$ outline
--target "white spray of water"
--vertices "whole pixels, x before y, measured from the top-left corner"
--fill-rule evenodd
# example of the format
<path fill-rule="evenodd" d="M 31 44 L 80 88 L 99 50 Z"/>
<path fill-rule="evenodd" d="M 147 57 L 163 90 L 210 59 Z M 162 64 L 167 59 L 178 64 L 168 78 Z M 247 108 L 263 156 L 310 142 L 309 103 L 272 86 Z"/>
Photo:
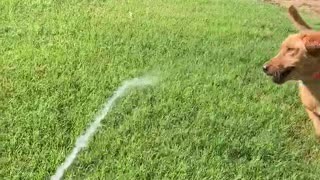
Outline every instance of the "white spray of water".
<path fill-rule="evenodd" d="M 51 180 L 60 180 L 64 174 L 65 170 L 71 165 L 82 148 L 86 147 L 88 142 L 88 141 L 91 137 L 96 131 L 99 126 L 100 126 L 101 122 L 113 106 L 116 100 L 125 94 L 130 88 L 135 87 L 141 86 L 152 85 L 153 84 L 155 80 L 154 78 L 143 77 L 141 78 L 135 78 L 131 80 L 125 81 L 122 86 L 117 89 L 114 93 L 112 97 L 104 104 L 103 108 L 99 114 L 95 117 L 94 121 L 90 124 L 89 128 L 85 131 L 85 133 L 79 136 L 71 153 L 66 158 L 64 163 L 59 166 L 55 174 L 51 178 Z"/>

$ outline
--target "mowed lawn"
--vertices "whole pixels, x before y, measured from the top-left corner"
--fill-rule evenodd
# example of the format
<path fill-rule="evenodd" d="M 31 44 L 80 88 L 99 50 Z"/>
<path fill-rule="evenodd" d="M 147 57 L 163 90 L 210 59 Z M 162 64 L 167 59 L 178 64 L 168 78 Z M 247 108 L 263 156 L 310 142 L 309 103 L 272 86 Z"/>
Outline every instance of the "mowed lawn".
<path fill-rule="evenodd" d="M 287 18 L 285 9 L 253 0 L 94 0 L 45 0 L 41 1 L 25 0 L 0 0 L 0 7 L 0 166 L 0 179 L 48 179 L 71 151 L 77 138 L 92 120 L 103 104 L 123 80 L 150 74 L 158 76 L 161 80 L 156 86 L 132 91 L 116 105 L 104 121 L 98 132 L 66 172 L 64 179 L 320 179 L 320 147 L 298 97 L 297 88 L 293 82 L 280 87 L 272 83 L 261 71 L 261 65 L 276 53 L 281 42 L 288 34 L 297 32 Z"/>

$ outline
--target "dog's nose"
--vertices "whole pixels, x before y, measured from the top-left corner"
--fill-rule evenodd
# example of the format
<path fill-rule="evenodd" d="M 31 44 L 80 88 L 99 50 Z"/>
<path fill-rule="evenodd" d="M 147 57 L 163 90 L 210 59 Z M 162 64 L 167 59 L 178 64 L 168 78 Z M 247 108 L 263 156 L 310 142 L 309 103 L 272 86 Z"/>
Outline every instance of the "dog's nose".
<path fill-rule="evenodd" d="M 266 64 L 264 65 L 263 66 L 263 70 L 266 74 L 267 73 L 270 66 Z"/>

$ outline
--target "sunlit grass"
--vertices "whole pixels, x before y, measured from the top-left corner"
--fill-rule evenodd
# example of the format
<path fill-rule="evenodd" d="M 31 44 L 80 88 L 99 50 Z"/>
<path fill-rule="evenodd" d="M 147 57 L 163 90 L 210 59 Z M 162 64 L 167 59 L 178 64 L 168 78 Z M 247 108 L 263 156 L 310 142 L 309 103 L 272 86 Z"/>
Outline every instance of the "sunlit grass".
<path fill-rule="evenodd" d="M 103 1 L 57 0 L 35 1 L 1 0 L 0 5 L 0 53 L 0 132 L 2 141 L 0 147 L 0 176 L 4 179 L 44 179 L 50 177 L 74 146 L 75 141 L 107 99 L 123 80 L 146 74 L 157 74 L 163 81 L 156 87 L 133 91 L 116 105 L 90 143 L 67 172 L 66 179 L 235 179 L 317 179 L 320 173 L 319 146 L 313 134 L 313 129 L 299 101 L 295 85 L 291 83 L 280 87 L 273 84 L 261 71 L 262 64 L 275 54 L 280 43 L 288 34 L 296 32 L 287 18 L 284 9 L 255 1 L 243 0 L 193 0 L 153 1 L 143 0 L 131 1 L 117 0 Z"/>

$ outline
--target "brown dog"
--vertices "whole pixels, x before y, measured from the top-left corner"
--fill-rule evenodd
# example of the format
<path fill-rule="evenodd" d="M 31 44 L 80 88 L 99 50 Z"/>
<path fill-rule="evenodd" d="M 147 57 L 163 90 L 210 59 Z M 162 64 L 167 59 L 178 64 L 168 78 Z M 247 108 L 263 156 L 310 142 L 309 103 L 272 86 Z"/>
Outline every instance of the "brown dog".
<path fill-rule="evenodd" d="M 317 137 L 320 137 L 320 32 L 312 31 L 310 26 L 307 25 L 293 6 L 288 9 L 289 17 L 300 31 L 300 33 L 291 35 L 287 37 L 282 44 L 279 53 L 263 66 L 263 70 L 267 75 L 272 76 L 273 81 L 278 84 L 281 84 L 291 80 L 300 81 L 299 89 L 302 102 L 309 116 L 313 123 Z"/>

